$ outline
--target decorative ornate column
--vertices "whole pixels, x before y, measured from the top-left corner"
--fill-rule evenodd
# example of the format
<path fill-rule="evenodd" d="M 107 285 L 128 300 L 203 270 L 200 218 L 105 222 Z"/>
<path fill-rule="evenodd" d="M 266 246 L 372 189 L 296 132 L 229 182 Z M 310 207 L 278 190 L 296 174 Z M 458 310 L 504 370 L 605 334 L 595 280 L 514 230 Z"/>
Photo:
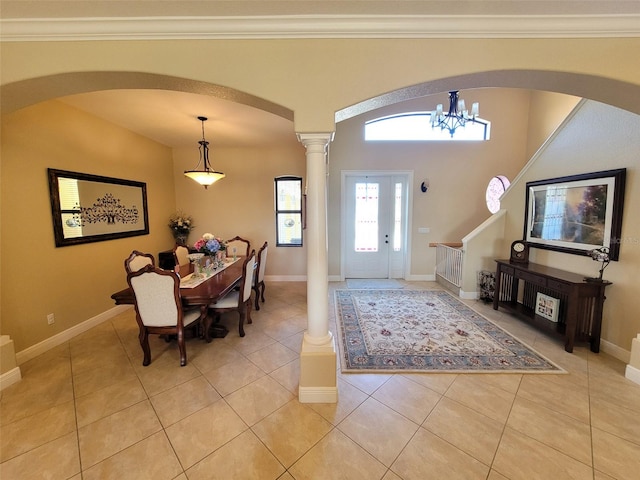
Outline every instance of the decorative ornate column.
<path fill-rule="evenodd" d="M 333 137 L 333 133 L 318 133 L 316 134 L 298 134 L 298 139 L 306 148 L 307 183 L 306 188 L 306 224 L 307 272 L 307 306 L 308 328 L 304 335 L 301 352 L 300 364 L 299 401 L 303 403 L 337 403 L 336 362 L 336 351 L 334 337 L 328 329 L 328 262 L 326 201 L 327 147 Z"/>

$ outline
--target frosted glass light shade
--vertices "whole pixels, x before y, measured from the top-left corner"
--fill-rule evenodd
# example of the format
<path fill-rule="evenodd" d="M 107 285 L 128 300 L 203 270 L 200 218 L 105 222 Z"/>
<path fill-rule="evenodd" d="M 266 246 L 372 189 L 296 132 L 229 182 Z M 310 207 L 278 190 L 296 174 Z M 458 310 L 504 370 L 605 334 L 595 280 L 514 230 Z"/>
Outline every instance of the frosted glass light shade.
<path fill-rule="evenodd" d="M 210 185 L 221 179 L 225 177 L 225 173 L 214 171 L 204 171 L 194 170 L 192 171 L 185 171 L 184 174 L 187 177 L 192 179 L 198 183 L 206 188 Z"/>

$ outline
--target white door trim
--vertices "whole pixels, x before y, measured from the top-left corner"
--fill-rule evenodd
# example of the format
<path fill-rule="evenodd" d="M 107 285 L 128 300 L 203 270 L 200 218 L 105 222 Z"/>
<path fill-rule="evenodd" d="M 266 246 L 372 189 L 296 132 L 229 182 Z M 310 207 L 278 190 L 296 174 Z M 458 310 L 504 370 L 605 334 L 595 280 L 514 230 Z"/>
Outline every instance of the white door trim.
<path fill-rule="evenodd" d="M 341 170 L 341 177 L 340 205 L 341 215 L 341 230 L 340 281 L 345 281 L 345 256 L 346 234 L 345 222 L 346 218 L 346 202 L 345 197 L 346 177 L 351 176 L 404 176 L 406 180 L 407 192 L 407 218 L 405 236 L 405 253 L 402 270 L 403 271 L 402 278 L 406 279 L 410 273 L 411 257 L 412 220 L 413 192 L 414 172 L 409 170 Z"/>

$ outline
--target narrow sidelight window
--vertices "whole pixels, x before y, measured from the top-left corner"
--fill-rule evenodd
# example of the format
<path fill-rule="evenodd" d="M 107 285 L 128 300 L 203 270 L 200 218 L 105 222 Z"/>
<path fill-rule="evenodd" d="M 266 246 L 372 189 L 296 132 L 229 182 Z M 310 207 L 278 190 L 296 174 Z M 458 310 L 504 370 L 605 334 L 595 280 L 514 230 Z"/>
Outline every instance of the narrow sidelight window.
<path fill-rule="evenodd" d="M 275 184 L 276 237 L 276 246 L 302 246 L 302 233 L 303 229 L 302 216 L 303 205 L 302 184 L 302 177 L 283 176 L 274 178 Z"/>

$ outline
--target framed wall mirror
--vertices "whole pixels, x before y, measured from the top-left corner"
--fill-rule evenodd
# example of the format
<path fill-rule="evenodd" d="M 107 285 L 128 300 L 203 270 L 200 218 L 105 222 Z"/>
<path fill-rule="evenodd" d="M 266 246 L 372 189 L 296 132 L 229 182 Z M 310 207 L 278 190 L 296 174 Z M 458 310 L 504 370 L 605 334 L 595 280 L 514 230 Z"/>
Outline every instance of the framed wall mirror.
<path fill-rule="evenodd" d="M 54 169 L 48 169 L 48 174 L 55 243 L 56 247 L 80 244 L 149 234 L 147 203 L 146 183 Z"/>

